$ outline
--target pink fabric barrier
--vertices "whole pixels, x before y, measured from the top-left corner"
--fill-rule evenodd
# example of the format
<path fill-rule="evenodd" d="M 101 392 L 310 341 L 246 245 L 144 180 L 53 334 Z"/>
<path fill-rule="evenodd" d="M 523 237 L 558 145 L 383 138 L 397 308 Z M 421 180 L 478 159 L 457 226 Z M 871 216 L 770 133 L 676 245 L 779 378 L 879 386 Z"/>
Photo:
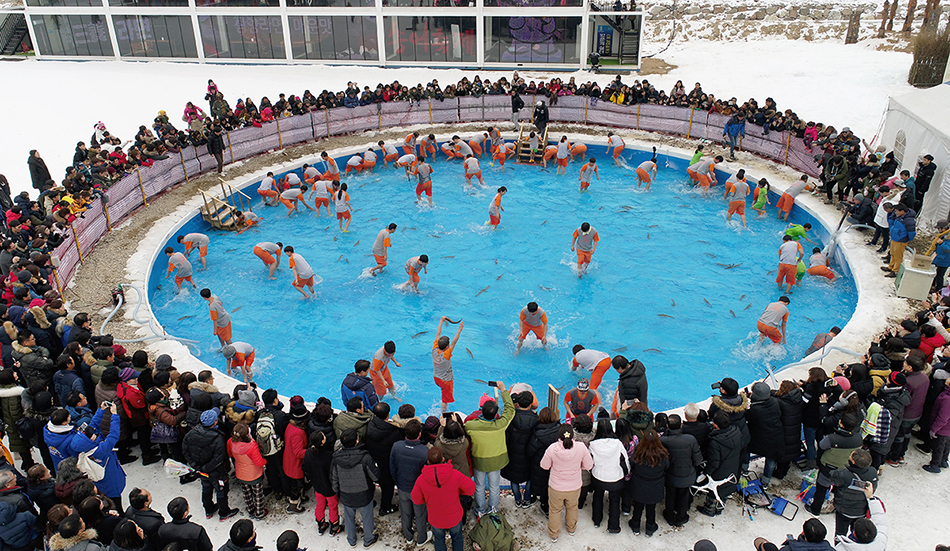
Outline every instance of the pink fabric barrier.
<path fill-rule="evenodd" d="M 477 97 L 461 97 L 442 100 L 424 100 L 419 103 L 395 102 L 348 108 L 342 107 L 286 118 L 263 124 L 262 128 L 248 127 L 226 133 L 224 159 L 228 163 L 248 158 L 267 151 L 326 137 L 403 126 L 485 122 L 487 126 L 499 122 L 511 122 L 511 97 L 501 95 Z M 656 132 L 723 143 L 723 128 L 730 117 L 684 108 L 644 104 L 627 106 L 581 96 L 561 96 L 549 107 L 551 123 L 586 124 Z M 184 148 L 181 152 L 122 178 L 106 191 L 108 213 L 114 227 L 144 203 L 143 196 L 149 198 L 218 167 L 206 146 Z M 761 128 L 748 123 L 740 148 L 814 176 L 820 175 L 817 164 L 801 140 L 784 132 L 773 132 L 764 137 Z M 80 264 L 80 256 L 86 257 L 109 228 L 102 203 L 95 202 L 73 226 L 81 251 L 77 247 L 72 233 L 55 252 L 61 260 L 56 272 L 60 284 L 64 289 Z M 531 121 L 533 105 L 541 96 L 522 96 L 527 106 L 520 112 L 519 121 Z"/>

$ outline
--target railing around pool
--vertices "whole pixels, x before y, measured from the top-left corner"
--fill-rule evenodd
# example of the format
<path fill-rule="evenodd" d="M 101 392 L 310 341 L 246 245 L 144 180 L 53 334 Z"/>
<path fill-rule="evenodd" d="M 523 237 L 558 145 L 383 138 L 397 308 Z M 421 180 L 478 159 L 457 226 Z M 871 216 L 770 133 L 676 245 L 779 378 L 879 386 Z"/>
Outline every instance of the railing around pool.
<path fill-rule="evenodd" d="M 268 151 L 323 138 L 367 131 L 418 125 L 510 122 L 512 114 L 510 96 L 483 96 L 479 98 L 463 97 L 436 101 L 383 103 L 351 108 L 325 109 L 266 123 L 260 128 L 250 127 L 228 132 L 225 137 L 227 163 L 248 158 Z M 216 162 L 205 146 L 186 148 L 148 167 L 138 168 L 106 190 L 104 201 L 93 203 L 82 218 L 75 220 L 69 228 L 73 239 L 68 239 L 54 251 L 60 259 L 53 279 L 61 293 L 102 236 L 112 231 L 113 225 L 132 215 L 139 207 L 148 206 L 148 200 L 170 188 L 217 168 Z M 550 122 L 615 127 L 721 142 L 728 116 L 685 108 L 644 104 L 625 106 L 581 96 L 562 96 L 549 108 Z M 760 128 L 749 124 L 746 137 L 740 140 L 740 149 L 818 177 L 818 167 L 802 141 L 789 132 L 773 132 L 766 136 L 759 134 Z M 519 121 L 531 121 L 531 108 L 521 109 Z"/>

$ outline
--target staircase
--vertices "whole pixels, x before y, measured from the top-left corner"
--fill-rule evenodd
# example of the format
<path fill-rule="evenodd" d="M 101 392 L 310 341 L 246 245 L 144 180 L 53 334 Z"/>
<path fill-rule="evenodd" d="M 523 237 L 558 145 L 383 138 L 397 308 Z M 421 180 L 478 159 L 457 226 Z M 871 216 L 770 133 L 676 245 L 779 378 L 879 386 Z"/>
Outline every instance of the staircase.
<path fill-rule="evenodd" d="M 25 15 L 13 13 L 15 14 L 7 14 L 0 25 L 0 55 L 12 55 L 20 51 L 23 51 L 21 45 L 25 42 L 27 49 L 31 49 L 31 45 Z"/>
<path fill-rule="evenodd" d="M 203 219 L 211 225 L 215 229 L 229 231 L 234 231 L 238 230 L 236 222 L 236 218 L 235 214 L 239 209 L 215 197 L 209 195 L 202 191 L 202 195 L 204 199 L 204 205 L 200 211 Z"/>
<path fill-rule="evenodd" d="M 522 123 L 517 144 L 517 158 L 520 163 L 531 164 L 530 134 L 530 130 L 526 134 L 525 129 L 526 123 Z M 543 156 L 545 147 L 548 142 L 548 126 L 546 126 L 544 136 L 540 137 L 538 141 L 540 153 L 535 154 L 535 162 L 539 161 Z"/>
<path fill-rule="evenodd" d="M 639 30 L 622 30 L 619 51 L 619 65 L 633 65 L 637 63 L 640 47 L 640 34 Z"/>

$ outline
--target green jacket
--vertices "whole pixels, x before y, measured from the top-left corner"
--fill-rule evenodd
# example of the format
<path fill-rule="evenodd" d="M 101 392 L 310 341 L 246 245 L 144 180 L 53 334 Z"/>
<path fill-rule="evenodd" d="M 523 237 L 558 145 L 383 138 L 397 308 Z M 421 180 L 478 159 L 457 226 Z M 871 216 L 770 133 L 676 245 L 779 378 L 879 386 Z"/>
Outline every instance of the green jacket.
<path fill-rule="evenodd" d="M 511 526 L 502 513 L 498 512 L 482 516 L 468 534 L 473 542 L 478 544 L 482 551 L 511 551 L 514 543 L 514 534 Z"/>
<path fill-rule="evenodd" d="M 333 423 L 334 431 L 338 439 L 343 431 L 347 429 L 356 429 L 361 443 L 364 443 L 368 425 L 373 416 L 371 412 L 355 413 L 345 411 L 337 416 Z"/>
<path fill-rule="evenodd" d="M 505 434 L 506 429 L 514 417 L 515 409 L 509 391 L 501 391 L 503 403 L 503 410 L 500 418 L 493 420 L 486 420 L 481 417 L 472 420 L 465 423 L 465 428 L 472 442 L 472 460 L 474 470 L 482 472 L 493 472 L 501 469 L 508 464 L 508 458 Z"/>
<path fill-rule="evenodd" d="M 24 388 L 16 384 L 11 384 L 0 387 L 0 411 L 2 411 L 2 421 L 7 425 L 7 433 L 9 440 L 9 449 L 11 452 L 22 453 L 28 452 L 30 448 L 30 443 L 20 437 L 15 425 L 16 421 L 24 416 L 24 411 L 22 405 L 22 395 Z"/>

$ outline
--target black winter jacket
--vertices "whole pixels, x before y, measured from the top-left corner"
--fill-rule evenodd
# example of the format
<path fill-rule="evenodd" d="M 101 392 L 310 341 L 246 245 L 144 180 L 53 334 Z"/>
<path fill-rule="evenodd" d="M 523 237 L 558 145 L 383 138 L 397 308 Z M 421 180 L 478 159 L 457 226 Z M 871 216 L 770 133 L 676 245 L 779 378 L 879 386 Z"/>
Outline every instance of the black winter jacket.
<path fill-rule="evenodd" d="M 704 458 L 706 458 L 707 454 L 709 439 L 709 435 L 712 429 L 711 425 L 706 422 L 692 421 L 694 422 L 684 421 L 683 426 L 683 433 L 691 435 L 694 437 L 699 445 Z"/>
<path fill-rule="evenodd" d="M 428 447 L 419 440 L 404 440 L 393 445 L 390 457 L 390 470 L 397 487 L 401 493 L 411 492 L 427 461 Z"/>
<path fill-rule="evenodd" d="M 802 443 L 802 420 L 804 403 L 801 388 L 796 388 L 777 399 L 781 412 L 782 432 L 784 441 L 782 454 L 778 457 L 778 461 L 793 461 L 801 455 Z"/>
<path fill-rule="evenodd" d="M 746 395 L 724 396 L 721 395 L 712 397 L 712 402 L 708 410 L 709 419 L 712 420 L 714 415 L 719 411 L 723 411 L 729 415 L 731 424 L 737 428 L 741 437 L 741 443 L 740 447 L 746 447 L 750 442 L 750 435 L 745 416 L 749 406 L 749 399 Z"/>
<path fill-rule="evenodd" d="M 850 488 L 853 481 L 871 482 L 876 491 L 878 484 L 877 470 L 871 466 L 862 469 L 849 462 L 848 468 L 836 469 L 830 473 L 829 477 L 833 484 L 833 490 L 835 511 L 849 518 L 859 518 L 864 517 L 868 510 L 867 499 L 863 491 Z"/>
<path fill-rule="evenodd" d="M 540 463 L 549 446 L 558 440 L 558 430 L 560 425 L 558 421 L 551 423 L 537 425 L 528 442 L 528 451 L 530 458 L 530 478 L 532 486 L 532 492 L 536 495 L 547 495 L 539 493 L 548 487 L 550 471 L 541 468 Z"/>
<path fill-rule="evenodd" d="M 770 396 L 763 400 L 752 402 L 748 411 L 746 411 L 745 418 L 750 434 L 749 452 L 770 459 L 776 459 L 784 454 L 784 438 L 781 409 L 776 399 Z"/>
<path fill-rule="evenodd" d="M 505 432 L 506 443 L 509 461 L 507 465 L 501 469 L 501 475 L 512 483 L 522 483 L 531 480 L 531 472 L 532 458 L 528 450 L 528 444 L 538 424 L 538 416 L 534 411 L 518 409 Z"/>
<path fill-rule="evenodd" d="M 384 483 L 393 483 L 390 467 L 390 458 L 393 445 L 405 438 L 403 429 L 387 421 L 382 420 L 374 416 L 367 426 L 366 432 L 365 447 L 379 468 L 380 474 L 380 481 Z M 332 425 L 329 429 L 333 434 Z"/>
<path fill-rule="evenodd" d="M 375 488 L 374 482 L 379 480 L 379 469 L 367 451 L 357 447 L 353 448 L 343 448 L 335 452 L 331 461 L 330 478 L 333 491 L 338 495 L 339 502 L 348 507 L 357 508 L 365 506 L 372 501 Z"/>
<path fill-rule="evenodd" d="M 331 497 L 335 495 L 330 480 L 330 471 L 333 455 L 333 445 L 326 441 L 324 445 L 315 452 L 309 446 L 305 453 L 301 467 L 316 492 L 325 497 Z"/>
<path fill-rule="evenodd" d="M 173 520 L 160 526 L 157 533 L 159 542 L 159 548 L 162 549 L 171 543 L 178 543 L 182 546 L 184 551 L 212 551 L 213 547 L 212 543 L 204 527 L 190 521 L 191 515 L 181 520 Z"/>
<path fill-rule="evenodd" d="M 670 486 L 676 488 L 688 488 L 696 482 L 697 474 L 697 469 L 704 460 L 700 447 L 695 437 L 689 434 L 685 434 L 682 429 L 670 429 L 661 439 L 662 444 L 666 447 L 670 455 L 670 464 L 666 474 L 666 483 Z"/>
<path fill-rule="evenodd" d="M 147 540 L 146 548 L 152 550 L 160 549 L 158 536 L 157 534 L 160 527 L 165 524 L 165 518 L 161 513 L 150 508 L 145 510 L 140 510 L 130 506 L 126 509 L 125 518 L 134 521 L 142 530 Z"/>
<path fill-rule="evenodd" d="M 636 503 L 653 504 L 659 503 L 665 498 L 665 481 L 670 462 L 668 458 L 664 458 L 660 464 L 653 466 L 643 463 L 637 463 L 631 460 L 631 468 L 632 498 Z"/>
<path fill-rule="evenodd" d="M 230 468 L 226 447 L 226 441 L 224 435 L 214 427 L 209 428 L 199 424 L 188 432 L 183 439 L 182 452 L 190 466 L 200 472 L 207 474 L 213 478 L 226 478 Z"/>
<path fill-rule="evenodd" d="M 713 429 L 710 434 L 710 438 L 706 471 L 709 476 L 715 480 L 723 480 L 734 474 L 738 478 L 741 465 L 740 452 L 743 446 L 741 442 L 742 438 L 738 428 L 732 425 L 724 429 Z M 734 489 L 735 485 L 726 485 Z"/>
<path fill-rule="evenodd" d="M 645 366 L 637 359 L 630 361 L 630 365 L 627 370 L 620 374 L 618 382 L 618 404 L 623 404 L 625 401 L 637 399 L 646 404 L 648 403 L 648 384 L 645 372 Z"/>

